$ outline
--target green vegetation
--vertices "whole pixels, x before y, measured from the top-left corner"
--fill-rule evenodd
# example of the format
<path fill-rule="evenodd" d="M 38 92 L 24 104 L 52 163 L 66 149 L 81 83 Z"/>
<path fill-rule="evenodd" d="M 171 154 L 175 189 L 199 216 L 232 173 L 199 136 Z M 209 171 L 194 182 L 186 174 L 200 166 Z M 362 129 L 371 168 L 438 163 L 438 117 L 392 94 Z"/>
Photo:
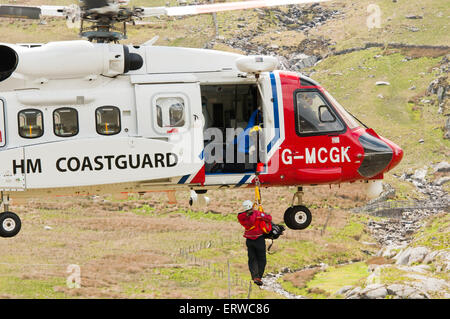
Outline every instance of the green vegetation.
<path fill-rule="evenodd" d="M 142 215 L 144 216 L 155 212 L 155 208 L 148 205 L 149 204 L 145 204 L 141 206 L 132 210 L 132 212 L 138 215 Z"/>
<path fill-rule="evenodd" d="M 402 283 L 406 281 L 412 281 L 412 279 L 406 276 L 408 272 L 393 266 L 388 266 L 381 269 L 379 279 L 381 284 L 389 284 Z"/>
<path fill-rule="evenodd" d="M 368 221 L 367 220 L 367 216 L 360 214 L 354 214 L 350 216 L 350 217 L 346 225 L 342 228 L 337 230 L 335 229 L 330 229 L 331 233 L 328 237 L 327 240 L 332 242 L 336 241 L 337 242 L 351 239 L 355 241 L 360 241 L 363 236 L 364 236 L 366 227 L 365 229 L 364 222 Z"/>
<path fill-rule="evenodd" d="M 55 291 L 53 287 L 64 285 L 66 284 L 66 278 L 53 278 L 45 280 L 29 279 L 25 279 L 11 276 L 9 277 L 0 277 L 0 285 L 1 291 L 0 295 L 13 296 L 19 296 L 25 299 L 39 299 L 60 298 L 64 298 L 66 297 L 63 293 Z"/>
<path fill-rule="evenodd" d="M 447 213 L 445 213 L 440 215 L 431 217 L 425 226 L 418 232 L 414 235 L 413 246 L 424 246 L 428 247 L 433 250 L 438 250 L 445 249 L 450 247 L 450 215 Z"/>
<path fill-rule="evenodd" d="M 329 267 L 324 271 L 315 275 L 313 279 L 308 283 L 307 288 L 317 288 L 325 291 L 331 295 L 335 293 L 344 286 L 349 285 L 355 285 L 360 284 L 362 279 L 365 279 L 368 275 L 367 265 L 363 262 L 359 262 L 343 266 L 333 267 Z"/>
<path fill-rule="evenodd" d="M 363 262 L 358 262 L 347 265 L 328 267 L 326 270 L 316 273 L 312 279 L 307 282 L 305 286 L 301 287 L 298 287 L 290 281 L 282 280 L 281 283 L 285 290 L 298 295 L 302 295 L 311 298 L 317 299 L 328 298 L 338 292 L 338 290 L 344 286 L 360 285 L 368 275 L 367 265 Z"/>
<path fill-rule="evenodd" d="M 312 30 L 312 35 L 330 37 L 337 42 L 336 47 L 337 50 L 359 46 L 367 42 L 373 42 L 386 43 L 399 42 L 412 44 L 433 45 L 448 45 L 449 41 L 447 20 L 450 13 L 450 9 L 446 0 L 429 0 L 425 3 L 419 0 L 415 0 L 404 2 L 361 0 L 350 4 L 351 8 L 345 9 L 345 19 L 336 22 L 332 24 L 326 24 L 317 30 Z M 381 22 L 381 28 L 374 28 L 370 29 L 366 26 L 371 14 L 375 14 L 373 10 L 368 10 L 371 4 L 380 6 Z M 414 15 L 421 16 L 421 19 L 406 19 L 407 15 Z M 332 2 L 330 6 L 341 10 L 340 7 Z"/>
<path fill-rule="evenodd" d="M 420 168 L 433 162 L 441 161 L 450 148 L 450 141 L 443 139 L 444 118 L 437 113 L 437 106 L 429 104 L 411 103 L 414 99 L 421 101 L 426 91 L 418 89 L 412 91 L 410 87 L 426 88 L 431 81 L 437 77 L 433 68 L 437 67 L 442 57 L 434 58 L 423 57 L 407 61 L 402 53 L 387 53 L 380 49 L 370 49 L 364 51 L 356 52 L 342 56 L 331 56 L 312 69 L 316 72 L 311 76 L 317 80 L 346 108 L 368 126 L 375 129 L 379 134 L 393 141 L 404 149 L 404 157 L 401 163 L 392 171 L 400 176 L 402 171 Z M 387 176 L 397 191 L 398 198 L 406 198 L 415 191 L 413 186 Z M 390 86 L 375 86 L 376 81 L 388 81 Z M 424 139 L 424 143 L 419 144 L 420 139 Z"/>

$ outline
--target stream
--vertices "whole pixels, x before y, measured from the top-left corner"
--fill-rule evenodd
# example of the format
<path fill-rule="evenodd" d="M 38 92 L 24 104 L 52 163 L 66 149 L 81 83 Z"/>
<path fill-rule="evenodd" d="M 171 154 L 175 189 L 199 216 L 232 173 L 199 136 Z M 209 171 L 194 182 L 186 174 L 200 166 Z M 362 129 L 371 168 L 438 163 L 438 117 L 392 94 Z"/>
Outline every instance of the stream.
<path fill-rule="evenodd" d="M 367 225 L 372 235 L 381 246 L 382 249 L 390 245 L 407 246 L 411 240 L 410 235 L 424 225 L 424 219 L 429 216 L 439 213 L 440 210 L 434 209 L 412 209 L 402 213 L 401 218 L 385 218 L 379 221 L 369 221 Z M 450 202 L 449 194 L 443 190 L 441 186 L 426 181 L 424 171 L 418 170 L 413 174 L 408 175 L 404 174 L 400 178 L 414 184 L 419 191 L 428 197 L 429 202 Z M 288 273 L 301 271 L 313 268 L 312 266 L 293 271 L 286 268 L 277 273 L 268 273 L 262 278 L 264 285 L 259 288 L 274 292 L 288 299 L 307 299 L 303 296 L 293 294 L 283 289 L 278 280 Z M 322 264 L 319 266 L 315 266 L 325 269 L 326 265 Z"/>

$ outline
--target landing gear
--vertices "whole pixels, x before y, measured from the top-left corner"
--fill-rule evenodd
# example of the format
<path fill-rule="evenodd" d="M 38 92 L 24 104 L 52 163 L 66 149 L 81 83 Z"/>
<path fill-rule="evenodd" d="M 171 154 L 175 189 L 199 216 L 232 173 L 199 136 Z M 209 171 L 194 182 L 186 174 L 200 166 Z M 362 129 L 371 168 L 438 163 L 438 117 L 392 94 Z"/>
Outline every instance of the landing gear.
<path fill-rule="evenodd" d="M 0 204 L 3 204 L 4 213 L 0 213 L 0 237 L 13 237 L 18 234 L 21 228 L 21 221 L 18 215 L 12 212 L 8 212 L 9 206 L 9 196 L 2 193 L 0 199 L 1 200 Z"/>
<path fill-rule="evenodd" d="M 307 207 L 300 205 L 290 207 L 285 211 L 284 216 L 284 221 L 287 226 L 292 229 L 299 230 L 307 228 L 310 224 L 312 220 L 312 216 L 310 211 Z"/>
<path fill-rule="evenodd" d="M 208 190 L 191 190 L 189 202 L 190 207 L 191 206 L 206 206 L 209 204 L 210 200 L 210 198 L 206 196 L 205 195 L 207 191 Z"/>
<path fill-rule="evenodd" d="M 21 228 L 21 221 L 19 217 L 15 213 L 9 212 L 2 212 L 4 213 L 0 213 L 0 236 L 5 238 L 9 237 L 13 237 L 18 234 Z"/>
<path fill-rule="evenodd" d="M 286 210 L 284 214 L 284 221 L 287 227 L 292 229 L 299 230 L 307 228 L 310 224 L 312 220 L 312 215 L 310 211 L 306 206 L 300 205 L 302 201 L 303 191 L 302 187 L 298 187 L 298 191 L 294 194 L 291 207 Z M 298 205 L 294 205 L 297 199 Z"/>

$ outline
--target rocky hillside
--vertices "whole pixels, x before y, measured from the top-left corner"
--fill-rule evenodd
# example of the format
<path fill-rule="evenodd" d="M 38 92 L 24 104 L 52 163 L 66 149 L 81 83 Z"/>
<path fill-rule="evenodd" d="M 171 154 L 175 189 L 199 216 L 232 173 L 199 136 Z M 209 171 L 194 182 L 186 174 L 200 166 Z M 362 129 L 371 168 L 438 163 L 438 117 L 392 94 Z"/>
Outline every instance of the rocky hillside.
<path fill-rule="evenodd" d="M 364 287 L 345 286 L 340 289 L 338 293 L 350 299 L 361 298 L 411 298 L 415 299 L 450 298 L 450 279 L 448 275 L 450 270 L 450 218 L 448 211 L 450 204 L 450 198 L 448 192 L 443 191 L 440 185 L 443 179 L 449 179 L 448 175 L 440 178 L 435 182 L 428 182 L 427 170 L 418 170 L 411 176 L 401 176 L 405 179 L 413 183 L 420 191 L 428 196 L 428 200 L 422 203 L 423 207 L 405 209 L 395 218 L 386 218 L 379 220 L 373 220 L 368 223 L 368 227 L 376 240 L 382 247 L 375 255 L 369 268 L 370 274 L 367 278 Z M 432 169 L 434 173 L 450 173 L 450 164 L 446 162 L 441 162 Z M 434 205 L 441 208 L 429 208 Z M 388 211 L 386 215 L 388 216 L 393 213 Z"/>
<path fill-rule="evenodd" d="M 406 153 L 404 161 L 392 176 L 388 176 L 384 185 L 385 193 L 370 203 L 395 204 L 395 200 L 409 200 L 412 204 L 407 210 L 385 210 L 384 217 L 370 220 L 366 225 L 381 249 L 366 261 L 370 273 L 356 285 L 344 286 L 328 295 L 341 298 L 450 298 L 450 283 L 448 275 L 450 258 L 450 241 L 448 212 L 450 205 L 449 188 L 450 170 L 446 161 L 450 156 L 449 139 L 450 135 L 449 70 L 450 40 L 435 28 L 449 16 L 450 10 L 442 1 L 431 1 L 421 6 L 413 1 L 407 3 L 394 1 L 377 2 L 382 16 L 379 28 L 371 29 L 367 27 L 370 2 L 362 1 L 274 9 L 268 10 L 256 10 L 257 19 L 237 18 L 239 31 L 226 36 L 227 32 L 208 43 L 205 47 L 228 47 L 246 54 L 264 54 L 278 56 L 282 66 L 286 69 L 304 73 L 318 80 L 353 113 L 369 126 L 402 145 Z M 314 290 L 314 278 L 326 277 L 328 265 L 324 264 L 297 270 L 288 269 L 268 275 L 266 288 L 275 291 L 289 298 L 300 298 Z M 301 276 L 306 276 L 309 280 L 300 281 L 293 290 L 288 288 Z M 329 271 L 330 275 L 340 268 Z"/>

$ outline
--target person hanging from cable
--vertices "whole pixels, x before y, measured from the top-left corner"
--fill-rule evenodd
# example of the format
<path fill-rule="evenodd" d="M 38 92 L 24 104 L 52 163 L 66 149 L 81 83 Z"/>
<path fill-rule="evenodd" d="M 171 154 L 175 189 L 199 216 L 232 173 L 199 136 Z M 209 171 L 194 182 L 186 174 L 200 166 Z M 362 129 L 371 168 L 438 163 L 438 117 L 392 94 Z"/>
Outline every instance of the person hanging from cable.
<path fill-rule="evenodd" d="M 246 243 L 248 254 L 248 266 L 253 282 L 259 286 L 263 285 L 262 279 L 265 269 L 267 260 L 266 257 L 266 246 L 265 239 L 263 235 L 269 233 L 271 228 L 272 215 L 264 213 L 261 206 L 257 209 L 258 205 L 247 199 L 243 204 L 245 210 L 237 215 L 240 223 L 245 229 L 244 236 L 246 239 Z"/>

